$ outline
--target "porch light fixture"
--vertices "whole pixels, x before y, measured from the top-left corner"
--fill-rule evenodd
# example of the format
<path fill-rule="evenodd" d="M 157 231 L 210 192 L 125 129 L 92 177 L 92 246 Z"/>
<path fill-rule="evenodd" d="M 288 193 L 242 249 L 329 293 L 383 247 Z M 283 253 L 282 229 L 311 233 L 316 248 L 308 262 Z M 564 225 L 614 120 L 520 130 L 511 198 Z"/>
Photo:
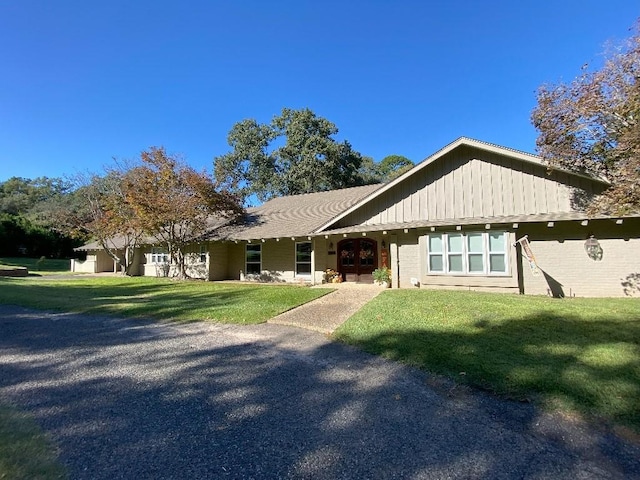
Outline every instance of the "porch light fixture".
<path fill-rule="evenodd" d="M 595 235 L 590 235 L 588 239 L 585 242 L 584 247 L 588 257 L 595 261 L 601 260 L 603 256 L 603 250 L 598 240 L 593 236 Z"/>
<path fill-rule="evenodd" d="M 386 244 L 385 240 L 382 240 L 381 245 L 381 246 L 384 250 L 386 248 Z"/>
<path fill-rule="evenodd" d="M 329 245 L 329 250 L 333 250 L 334 246 L 333 242 L 330 242 Z"/>

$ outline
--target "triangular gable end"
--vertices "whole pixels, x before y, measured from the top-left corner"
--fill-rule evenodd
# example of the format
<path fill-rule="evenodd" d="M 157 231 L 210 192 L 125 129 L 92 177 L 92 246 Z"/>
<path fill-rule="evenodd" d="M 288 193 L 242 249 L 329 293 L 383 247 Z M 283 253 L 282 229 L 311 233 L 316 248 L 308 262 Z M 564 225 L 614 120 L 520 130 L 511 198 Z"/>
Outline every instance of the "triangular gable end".
<path fill-rule="evenodd" d="M 608 186 L 606 182 L 572 172 L 556 169 L 550 172 L 540 158 L 531 154 L 467 138 L 461 137 L 429 157 L 404 174 L 375 191 L 319 228 L 316 233 L 352 225 L 402 224 L 422 220 L 438 220 L 565 212 L 580 210 L 579 197 L 599 193 Z"/>

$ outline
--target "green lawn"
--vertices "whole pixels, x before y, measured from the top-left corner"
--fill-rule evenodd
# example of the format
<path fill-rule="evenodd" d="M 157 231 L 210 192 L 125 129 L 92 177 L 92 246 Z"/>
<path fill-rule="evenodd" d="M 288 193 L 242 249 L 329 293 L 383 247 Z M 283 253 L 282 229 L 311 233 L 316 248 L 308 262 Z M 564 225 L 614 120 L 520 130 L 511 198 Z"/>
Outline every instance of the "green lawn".
<path fill-rule="evenodd" d="M 547 407 L 604 419 L 631 427 L 640 433 L 640 299 L 566 299 L 454 291 L 399 290 L 384 292 L 348 320 L 335 334 L 335 338 L 368 351 L 513 398 L 533 400 Z"/>
<path fill-rule="evenodd" d="M 36 424 L 31 417 L 7 405 L 0 405 L 0 479 L 5 480 L 63 479 L 67 477 L 64 467 L 57 461 L 55 449 Z"/>
<path fill-rule="evenodd" d="M 143 317 L 184 322 L 207 320 L 226 323 L 247 324 L 261 323 L 278 314 L 328 293 L 330 289 L 313 289 L 297 286 L 221 283 L 197 281 L 181 281 L 144 277 L 118 277 L 80 277 L 72 279 L 57 279 L 53 277 L 0 278 L 0 304 L 15 304 L 42 309 L 95 313 L 126 317 Z"/>
<path fill-rule="evenodd" d="M 16 266 L 27 267 L 29 273 L 44 274 L 51 274 L 70 273 L 70 260 L 66 259 L 31 258 L 23 257 L 2 257 L 0 260 L 0 268 L 7 267 L 14 267 Z"/>

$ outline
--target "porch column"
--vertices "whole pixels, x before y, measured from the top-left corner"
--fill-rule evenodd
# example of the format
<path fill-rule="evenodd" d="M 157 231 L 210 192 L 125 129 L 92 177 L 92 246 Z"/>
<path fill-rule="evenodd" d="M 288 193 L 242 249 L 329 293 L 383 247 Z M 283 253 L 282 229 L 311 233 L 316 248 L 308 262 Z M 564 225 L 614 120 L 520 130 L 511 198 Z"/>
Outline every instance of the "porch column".
<path fill-rule="evenodd" d="M 316 264 L 317 242 L 317 237 L 312 238 L 311 267 L 311 285 L 316 285 Z"/>
<path fill-rule="evenodd" d="M 389 244 L 390 262 L 389 268 L 391 269 L 391 277 L 392 275 L 391 284 L 391 288 L 399 288 L 399 267 L 398 244 L 397 235 L 391 235 Z"/>

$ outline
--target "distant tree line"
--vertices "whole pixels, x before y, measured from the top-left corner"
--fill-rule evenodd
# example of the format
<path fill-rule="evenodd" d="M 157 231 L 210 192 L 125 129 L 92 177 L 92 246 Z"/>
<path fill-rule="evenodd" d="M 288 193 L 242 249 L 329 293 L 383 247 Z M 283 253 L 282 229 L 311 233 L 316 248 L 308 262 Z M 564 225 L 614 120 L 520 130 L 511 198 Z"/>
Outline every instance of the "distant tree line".
<path fill-rule="evenodd" d="M 71 183 L 58 178 L 39 177 L 35 179 L 13 177 L 0 183 L 0 256 L 12 257 L 19 256 L 58 258 L 68 258 L 73 255 L 73 248 L 82 244 L 85 238 L 76 238 L 55 229 L 49 214 L 51 206 L 62 197 L 71 194 Z"/>

